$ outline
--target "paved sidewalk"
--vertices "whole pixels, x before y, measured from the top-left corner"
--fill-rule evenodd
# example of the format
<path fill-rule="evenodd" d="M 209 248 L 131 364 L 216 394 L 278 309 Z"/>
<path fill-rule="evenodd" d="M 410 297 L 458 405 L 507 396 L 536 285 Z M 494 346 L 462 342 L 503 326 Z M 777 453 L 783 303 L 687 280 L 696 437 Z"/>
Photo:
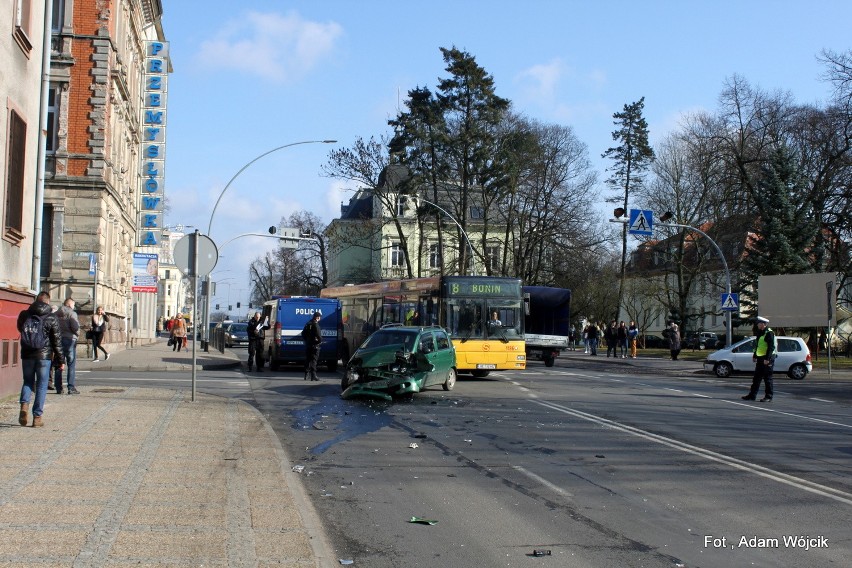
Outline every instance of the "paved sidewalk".
<path fill-rule="evenodd" d="M 77 363 L 77 370 L 108 371 L 138 371 L 142 370 L 163 371 L 192 371 L 192 341 L 188 342 L 188 348 L 179 352 L 172 351 L 172 347 L 168 346 L 166 337 L 159 337 L 155 343 L 130 348 L 119 351 L 112 348 L 109 360 L 104 360 L 102 354 L 100 362 L 93 362 L 91 358 L 78 356 Z M 221 369 L 239 367 L 241 363 L 237 354 L 233 351 L 226 348 L 223 354 L 211 346 L 209 352 L 201 351 L 199 342 L 196 353 L 196 370 L 203 370 Z"/>
<path fill-rule="evenodd" d="M 43 428 L 19 427 L 17 397 L 0 405 L 0 567 L 59 566 L 77 567 L 168 566 L 274 566 L 315 567 L 337 565 L 317 517 L 272 428 L 259 411 L 242 401 L 197 393 L 195 403 L 186 391 L 160 389 L 87 386 L 83 380 L 78 396 L 58 395 L 49 390 Z M 114 353 L 108 362 L 113 369 L 138 368 L 137 359 L 153 369 L 162 351 L 162 367 L 183 366 L 157 345 Z M 236 354 L 215 354 L 220 363 L 233 365 Z"/>

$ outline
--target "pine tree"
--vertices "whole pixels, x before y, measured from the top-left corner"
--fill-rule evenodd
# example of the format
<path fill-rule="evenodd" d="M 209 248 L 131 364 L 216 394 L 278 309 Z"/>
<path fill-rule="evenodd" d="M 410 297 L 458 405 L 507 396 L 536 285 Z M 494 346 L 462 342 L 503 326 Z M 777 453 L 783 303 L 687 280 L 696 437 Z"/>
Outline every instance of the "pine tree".
<path fill-rule="evenodd" d="M 801 201 L 801 196 L 806 195 L 807 180 L 800 173 L 790 152 L 783 146 L 775 150 L 768 163 L 763 166 L 756 188 L 755 203 L 758 215 L 755 221 L 754 236 L 748 246 L 745 257 L 741 265 L 741 286 L 743 298 L 742 305 L 751 316 L 757 313 L 758 278 L 762 275 L 801 274 L 814 271 L 808 258 L 818 240 L 819 225 L 810 203 Z"/>
<path fill-rule="evenodd" d="M 619 193 L 606 201 L 616 203 L 622 201 L 623 210 L 628 211 L 630 194 L 641 186 L 644 174 L 654 159 L 654 152 L 649 144 L 647 123 L 643 116 L 644 96 L 639 101 L 624 106 L 623 112 L 613 113 L 614 123 L 619 128 L 613 132 L 611 137 L 620 145 L 608 149 L 601 157 L 613 159 L 616 164 L 608 170 L 613 173 L 607 181 L 608 185 Z M 614 318 L 618 318 L 623 299 L 627 256 L 627 242 L 628 228 L 625 223 L 622 232 L 622 249 L 619 288 Z"/>

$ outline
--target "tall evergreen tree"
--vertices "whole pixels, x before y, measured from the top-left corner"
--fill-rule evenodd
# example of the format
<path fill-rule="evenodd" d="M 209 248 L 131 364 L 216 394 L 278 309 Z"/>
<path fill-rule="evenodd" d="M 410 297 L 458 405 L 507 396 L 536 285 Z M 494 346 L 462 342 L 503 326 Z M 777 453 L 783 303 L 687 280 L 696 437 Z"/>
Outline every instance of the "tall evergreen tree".
<path fill-rule="evenodd" d="M 754 229 L 754 236 L 750 242 L 741 266 L 741 285 L 743 297 L 742 305 L 750 315 L 756 315 L 758 280 L 761 275 L 800 274 L 812 272 L 813 268 L 808 258 L 819 239 L 819 224 L 808 201 L 799 199 L 806 194 L 807 181 L 797 168 L 794 158 L 784 146 L 779 146 L 762 169 L 762 173 L 757 182 L 755 204 L 758 214 Z"/>
<path fill-rule="evenodd" d="M 616 203 L 621 202 L 624 210 L 628 210 L 630 194 L 642 185 L 644 174 L 654 159 L 654 152 L 649 144 L 647 122 L 643 116 L 644 96 L 638 101 L 624 106 L 623 111 L 613 114 L 614 124 L 619 128 L 612 133 L 612 138 L 619 145 L 609 148 L 601 157 L 612 159 L 615 164 L 608 170 L 612 174 L 607 181 L 608 185 L 618 193 L 607 202 Z M 626 223 L 622 230 L 622 250 L 620 268 L 619 288 L 614 318 L 618 317 L 624 294 L 626 263 L 627 259 L 627 244 L 628 228 Z"/>

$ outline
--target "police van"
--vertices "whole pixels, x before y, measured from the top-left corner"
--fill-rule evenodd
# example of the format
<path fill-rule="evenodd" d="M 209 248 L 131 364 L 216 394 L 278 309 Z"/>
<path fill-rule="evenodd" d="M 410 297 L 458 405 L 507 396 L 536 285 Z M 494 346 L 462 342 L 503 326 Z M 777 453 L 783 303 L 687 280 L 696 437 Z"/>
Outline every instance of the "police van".
<path fill-rule="evenodd" d="M 266 332 L 264 342 L 264 351 L 271 370 L 276 372 L 282 365 L 289 364 L 305 365 L 305 345 L 301 335 L 305 325 L 311 320 L 315 312 L 321 313 L 322 317 L 319 323 L 323 340 L 320 346 L 319 364 L 327 367 L 329 371 L 336 371 L 341 354 L 340 350 L 345 344 L 343 337 L 342 312 L 340 302 L 336 299 L 309 297 L 275 297 L 264 304 L 262 318 L 268 318 L 270 329 Z"/>

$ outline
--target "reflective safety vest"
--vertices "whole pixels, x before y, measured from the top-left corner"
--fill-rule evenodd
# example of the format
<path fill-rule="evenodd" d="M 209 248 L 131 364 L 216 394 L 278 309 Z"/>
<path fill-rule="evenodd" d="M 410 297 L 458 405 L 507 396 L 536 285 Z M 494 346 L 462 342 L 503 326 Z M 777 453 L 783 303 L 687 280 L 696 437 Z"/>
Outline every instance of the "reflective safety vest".
<path fill-rule="evenodd" d="M 766 356 L 769 349 L 769 345 L 766 340 L 767 334 L 771 333 L 771 329 L 767 327 L 762 335 L 758 338 L 757 345 L 754 352 L 755 356 Z M 774 340 L 774 333 L 773 338 Z"/>

